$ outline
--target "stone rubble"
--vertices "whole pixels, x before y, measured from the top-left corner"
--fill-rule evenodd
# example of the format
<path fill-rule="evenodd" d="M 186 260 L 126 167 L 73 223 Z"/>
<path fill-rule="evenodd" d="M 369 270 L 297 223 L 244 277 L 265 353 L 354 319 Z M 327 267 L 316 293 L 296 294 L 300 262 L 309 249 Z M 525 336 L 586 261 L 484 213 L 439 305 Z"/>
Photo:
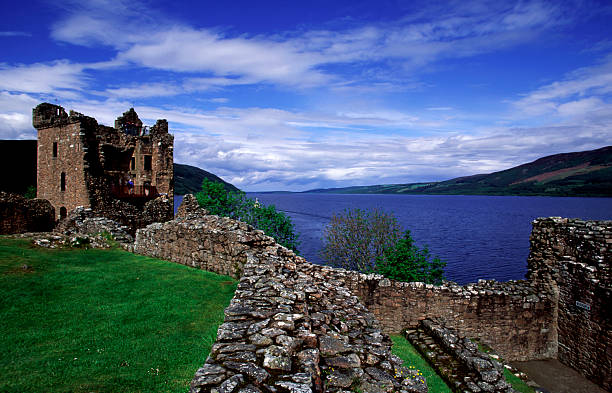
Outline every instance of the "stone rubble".
<path fill-rule="evenodd" d="M 128 227 L 120 224 L 117 222 L 107 218 L 97 216 L 91 208 L 86 208 L 79 206 L 72 211 L 66 218 L 62 219 L 56 227 L 54 231 L 68 236 L 77 236 L 102 234 L 105 233 L 111 236 L 116 241 L 120 243 L 133 243 L 133 238 L 128 232 Z"/>

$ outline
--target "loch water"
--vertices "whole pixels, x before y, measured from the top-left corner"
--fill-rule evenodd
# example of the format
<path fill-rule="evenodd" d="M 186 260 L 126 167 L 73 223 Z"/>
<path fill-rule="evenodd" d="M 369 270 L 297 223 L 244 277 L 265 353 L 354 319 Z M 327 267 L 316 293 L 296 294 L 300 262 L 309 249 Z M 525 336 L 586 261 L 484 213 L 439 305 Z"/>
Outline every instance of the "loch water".
<path fill-rule="evenodd" d="M 587 219 L 612 219 L 612 198 L 530 197 L 505 196 L 407 195 L 393 195 L 291 194 L 248 193 L 249 198 L 257 198 L 262 204 L 272 204 L 291 217 L 294 226 L 300 237 L 300 254 L 312 263 L 323 263 L 319 255 L 325 227 L 329 224 L 332 215 L 350 208 L 379 208 L 396 216 L 403 229 L 408 229 L 419 246 L 428 245 L 432 254 L 447 262 L 445 273 L 447 279 L 463 284 L 481 279 L 495 279 L 501 281 L 524 279 L 527 268 L 531 223 L 535 218 L 554 216 Z M 175 209 L 180 203 L 181 197 L 175 197 Z"/>

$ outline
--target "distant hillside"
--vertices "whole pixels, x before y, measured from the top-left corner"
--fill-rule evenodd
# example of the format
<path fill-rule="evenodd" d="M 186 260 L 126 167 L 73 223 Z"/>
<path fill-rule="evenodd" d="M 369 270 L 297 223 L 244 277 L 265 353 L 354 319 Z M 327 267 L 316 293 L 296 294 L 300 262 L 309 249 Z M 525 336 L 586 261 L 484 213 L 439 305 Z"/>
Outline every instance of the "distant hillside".
<path fill-rule="evenodd" d="M 37 140 L 0 140 L 0 167 L 4 168 L 2 175 L 2 180 L 0 183 L 0 191 L 12 192 L 13 193 L 24 194 L 30 186 L 36 187 L 37 179 Z"/>
<path fill-rule="evenodd" d="M 307 192 L 333 193 L 426 194 L 481 195 L 532 195 L 565 196 L 599 196 L 612 197 L 612 145 L 596 150 L 552 155 L 509 169 L 489 174 L 483 174 L 457 178 L 441 182 L 362 186 L 341 188 L 312 190 Z"/>
<path fill-rule="evenodd" d="M 217 182 L 222 182 L 228 191 L 239 191 L 239 189 L 215 175 L 194 166 L 174 163 L 174 195 L 184 195 L 188 193 L 194 193 L 201 191 L 201 185 L 204 178 Z"/>

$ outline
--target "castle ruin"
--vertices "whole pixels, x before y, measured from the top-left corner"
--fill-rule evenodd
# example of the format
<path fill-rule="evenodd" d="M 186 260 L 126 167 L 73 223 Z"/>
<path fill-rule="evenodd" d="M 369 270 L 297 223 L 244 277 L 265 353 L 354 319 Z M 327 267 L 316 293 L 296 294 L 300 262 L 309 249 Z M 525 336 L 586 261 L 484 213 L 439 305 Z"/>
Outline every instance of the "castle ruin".
<path fill-rule="evenodd" d="M 169 133 L 167 120 L 158 120 L 153 127 L 145 127 L 133 108 L 116 119 L 114 128 L 98 124 L 95 119 L 74 111 L 67 114 L 63 107 L 47 103 L 42 103 L 33 109 L 33 126 L 38 130 L 37 175 L 37 197 L 49 200 L 55 209 L 57 219 L 61 219 L 78 206 L 89 208 L 100 214 L 129 226 L 133 231 L 152 222 L 166 221 L 173 217 L 173 136 Z"/>

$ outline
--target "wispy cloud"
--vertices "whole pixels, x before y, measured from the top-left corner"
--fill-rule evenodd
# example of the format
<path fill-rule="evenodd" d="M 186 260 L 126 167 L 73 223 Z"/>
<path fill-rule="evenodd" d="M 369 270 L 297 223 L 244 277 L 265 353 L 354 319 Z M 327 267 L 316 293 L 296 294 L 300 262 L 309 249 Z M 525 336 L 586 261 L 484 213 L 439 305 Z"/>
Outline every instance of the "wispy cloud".
<path fill-rule="evenodd" d="M 22 31 L 0 31 L 0 37 L 17 37 L 21 36 L 24 37 L 28 37 L 32 35 L 31 33 Z"/>
<path fill-rule="evenodd" d="M 510 7 L 504 6 L 482 7 L 480 3 L 470 2 L 469 7 L 455 3 L 437 17 L 426 21 L 402 18 L 384 24 L 372 23 L 359 28 L 349 27 L 334 30 L 314 29 L 303 31 L 289 31 L 273 35 L 247 35 L 231 36 L 218 30 L 197 28 L 162 18 L 138 2 L 110 2 L 100 0 L 66 7 L 67 17 L 54 25 L 53 34 L 54 39 L 82 45 L 104 44 L 116 48 L 118 60 L 149 68 L 176 72 L 213 74 L 206 77 L 211 82 L 224 82 L 227 77 L 251 82 L 307 87 L 333 84 L 335 88 L 370 85 L 386 90 L 393 75 L 380 73 L 380 79 L 373 78 L 370 69 L 375 68 L 379 62 L 397 62 L 396 72 L 412 72 L 440 59 L 462 57 L 496 50 L 530 40 L 539 33 L 559 23 L 561 8 L 550 3 L 538 2 L 519 3 Z M 349 86 L 341 70 L 332 71 L 328 66 L 343 63 L 355 63 L 364 66 L 361 82 L 351 80 Z"/>
<path fill-rule="evenodd" d="M 598 65 L 582 68 L 568 74 L 564 80 L 554 82 L 541 87 L 529 93 L 513 104 L 518 112 L 518 116 L 530 116 L 553 115 L 564 117 L 586 116 L 605 107 L 612 109 L 610 100 L 612 93 L 612 54 L 610 54 Z"/>
<path fill-rule="evenodd" d="M 23 64 L 14 66 L 10 66 L 5 64 L 0 64 L 0 89 L 11 91 L 38 93 L 69 94 L 66 90 L 72 90 L 84 87 L 86 83 L 86 77 L 83 72 L 85 66 L 78 64 L 74 64 L 66 60 L 53 61 L 55 62 L 45 63 Z"/>

